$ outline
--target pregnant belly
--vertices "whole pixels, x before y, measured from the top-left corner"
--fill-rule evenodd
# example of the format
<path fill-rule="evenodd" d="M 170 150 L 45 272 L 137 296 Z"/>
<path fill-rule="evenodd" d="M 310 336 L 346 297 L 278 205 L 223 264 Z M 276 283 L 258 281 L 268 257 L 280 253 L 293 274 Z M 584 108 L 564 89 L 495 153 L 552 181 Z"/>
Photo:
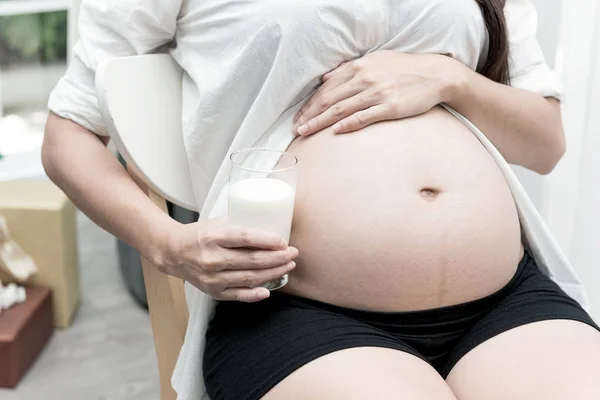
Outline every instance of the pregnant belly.
<path fill-rule="evenodd" d="M 522 253 L 519 222 L 515 204 L 505 179 L 488 153 L 468 129 L 443 109 L 436 108 L 419 117 L 376 124 L 351 134 L 335 135 L 328 129 L 308 138 L 297 138 L 287 149 L 300 159 L 300 174 L 290 243 L 300 250 L 297 266 L 283 291 L 343 306 L 378 311 L 403 311 L 427 309 L 461 303 L 489 295 L 506 284 L 513 276 Z"/>

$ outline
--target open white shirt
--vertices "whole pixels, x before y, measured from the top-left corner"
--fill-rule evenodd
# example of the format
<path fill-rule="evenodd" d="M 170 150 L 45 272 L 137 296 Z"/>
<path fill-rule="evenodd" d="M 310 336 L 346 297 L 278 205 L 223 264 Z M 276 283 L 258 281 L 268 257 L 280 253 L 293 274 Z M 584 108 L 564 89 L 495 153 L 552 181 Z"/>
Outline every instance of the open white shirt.
<path fill-rule="evenodd" d="M 486 61 L 488 34 L 476 0 L 111 0 L 84 0 L 80 12 L 80 39 L 75 48 L 73 62 L 51 95 L 48 108 L 58 115 L 72 120 L 99 135 L 108 135 L 97 105 L 94 81 L 97 65 L 107 58 L 168 51 L 183 68 L 183 132 L 200 219 L 226 214 L 227 154 L 245 147 L 261 146 L 284 150 L 294 138 L 291 132 L 293 115 L 318 84 L 321 76 L 341 63 L 378 49 L 388 49 L 408 53 L 445 53 L 476 71 Z M 510 72 L 512 86 L 560 99 L 560 84 L 547 65 L 536 38 L 537 15 L 529 0 L 507 0 L 505 9 L 510 41 Z M 478 137 L 494 157 L 513 191 L 527 242 L 539 266 L 586 308 L 588 304 L 582 285 L 508 165 L 485 136 L 461 116 L 456 114 Z M 172 381 L 180 399 L 207 399 L 202 376 L 202 360 L 206 327 L 214 309 L 214 300 L 187 284 L 186 288 L 190 317 L 185 341 Z"/>

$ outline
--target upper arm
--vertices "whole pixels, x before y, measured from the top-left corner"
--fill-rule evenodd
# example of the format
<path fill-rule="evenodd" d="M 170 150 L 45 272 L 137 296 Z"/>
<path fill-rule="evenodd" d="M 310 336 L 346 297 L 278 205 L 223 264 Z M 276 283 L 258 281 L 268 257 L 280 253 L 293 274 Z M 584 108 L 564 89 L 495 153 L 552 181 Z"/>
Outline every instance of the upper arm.
<path fill-rule="evenodd" d="M 95 73 L 99 64 L 108 58 L 150 53 L 173 39 L 176 31 L 176 24 L 182 0 L 83 0 L 80 11 L 79 30 L 80 37 L 74 49 L 73 58 L 65 75 L 60 80 L 52 92 L 48 104 L 49 109 L 58 116 L 68 119 L 97 134 L 106 136 L 107 132 L 98 107 L 95 88 Z"/>
<path fill-rule="evenodd" d="M 509 61 L 511 86 L 538 93 L 545 97 L 553 97 L 560 100 L 562 88 L 557 75 L 548 65 L 537 39 L 537 12 L 530 0 L 506 0 L 505 11 L 509 40 Z"/>

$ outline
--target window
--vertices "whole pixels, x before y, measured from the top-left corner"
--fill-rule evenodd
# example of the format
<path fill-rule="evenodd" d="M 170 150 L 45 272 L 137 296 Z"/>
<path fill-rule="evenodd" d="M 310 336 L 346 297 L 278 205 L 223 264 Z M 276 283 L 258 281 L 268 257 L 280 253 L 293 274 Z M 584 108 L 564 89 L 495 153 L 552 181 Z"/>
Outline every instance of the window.
<path fill-rule="evenodd" d="M 72 0 L 0 0 L 0 154 L 6 159 L 12 156 L 29 154 L 30 159 L 37 159 L 30 154 L 40 151 L 43 129 L 47 115 L 46 105 L 49 94 L 66 69 L 68 46 L 68 10 Z M 2 168 L 0 164 L 0 178 L 2 175 Z"/>

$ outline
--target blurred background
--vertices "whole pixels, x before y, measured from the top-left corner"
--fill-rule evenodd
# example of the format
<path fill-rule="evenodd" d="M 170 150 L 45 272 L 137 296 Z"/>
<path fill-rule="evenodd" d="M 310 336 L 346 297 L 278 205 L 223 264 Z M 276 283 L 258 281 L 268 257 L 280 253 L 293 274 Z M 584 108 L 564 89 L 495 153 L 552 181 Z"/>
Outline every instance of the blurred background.
<path fill-rule="evenodd" d="M 41 299 L 37 311 L 27 310 L 32 316 L 10 318 L 9 309 L 0 315 L 0 400 L 159 399 L 158 374 L 149 319 L 145 304 L 145 294 L 139 258 L 136 252 L 116 240 L 74 209 L 62 193 L 49 185 L 40 161 L 40 149 L 47 112 L 46 105 L 50 92 L 66 70 L 72 47 L 77 37 L 77 17 L 80 0 L 0 0 L 0 215 L 6 216 L 12 236 L 35 259 L 40 271 L 33 283 L 52 288 L 53 321 L 43 321 L 44 303 Z M 2 350 L 7 330 L 17 338 L 27 336 L 27 329 L 35 330 L 33 341 L 24 343 L 10 354 Z M 31 367 L 10 371 L 2 364 L 19 365 L 23 361 Z M 26 347 L 31 355 L 27 356 L 18 352 Z M 36 295 L 28 293 L 28 298 L 37 299 Z"/>
<path fill-rule="evenodd" d="M 48 279 L 57 292 L 53 305 L 65 319 L 53 322 L 57 329 L 40 356 L 14 390 L 0 389 L 0 398 L 5 400 L 28 399 L 158 399 L 158 381 L 151 334 L 138 258 L 134 251 L 111 237 L 69 206 L 62 193 L 48 192 L 48 203 L 41 196 L 45 189 L 29 186 L 23 190 L 29 198 L 26 206 L 65 221 L 73 216 L 72 228 L 60 230 L 58 246 L 73 247 L 72 260 L 58 259 L 53 263 L 63 266 Z M 564 84 L 563 117 L 567 134 L 568 152 L 555 171 L 546 178 L 519 168 L 514 168 L 556 239 L 579 273 L 591 296 L 596 319 L 600 320 L 600 11 L 600 0 L 535 0 L 539 15 L 539 39 L 549 63 L 560 75 Z M 1 186 L 24 180 L 43 184 L 47 181 L 40 162 L 40 149 L 47 112 L 45 106 L 50 92 L 65 70 L 77 35 L 77 17 L 80 0 L 0 0 L 0 214 L 15 212 L 14 200 L 7 193 L 9 186 Z M 172 207 L 173 216 L 184 222 L 193 220 L 194 214 Z"/>

